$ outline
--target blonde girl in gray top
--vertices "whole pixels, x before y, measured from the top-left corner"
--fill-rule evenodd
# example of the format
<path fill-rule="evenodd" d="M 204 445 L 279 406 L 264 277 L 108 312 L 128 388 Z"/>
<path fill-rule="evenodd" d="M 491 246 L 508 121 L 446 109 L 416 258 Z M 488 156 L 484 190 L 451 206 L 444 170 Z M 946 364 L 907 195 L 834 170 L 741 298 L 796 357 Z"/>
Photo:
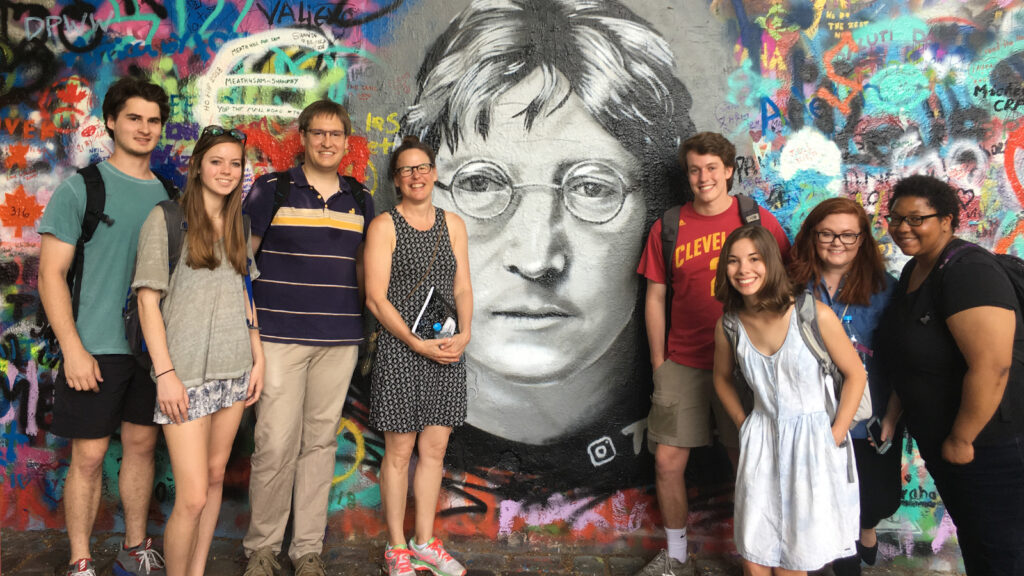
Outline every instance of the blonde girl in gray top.
<path fill-rule="evenodd" d="M 245 135 L 239 131 L 208 125 L 196 143 L 189 163 L 188 178 L 180 203 L 187 226 L 179 262 L 170 276 L 168 264 L 168 240 L 163 209 L 158 206 L 150 213 L 141 230 L 133 289 L 137 290 L 141 325 L 152 361 L 157 393 L 154 421 L 163 425 L 176 485 L 175 503 L 164 534 L 166 566 L 168 576 L 203 575 L 220 507 L 224 471 L 244 407 L 257 402 L 262 388 L 264 365 L 255 314 L 244 285 L 251 254 L 246 241 L 241 209 Z"/>

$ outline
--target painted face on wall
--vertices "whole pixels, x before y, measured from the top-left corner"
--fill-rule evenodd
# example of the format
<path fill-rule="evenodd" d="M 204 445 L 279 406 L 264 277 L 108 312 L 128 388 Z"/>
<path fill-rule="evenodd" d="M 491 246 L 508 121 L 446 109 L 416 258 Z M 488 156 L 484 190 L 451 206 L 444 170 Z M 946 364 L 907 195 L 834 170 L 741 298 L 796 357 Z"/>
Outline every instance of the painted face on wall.
<path fill-rule="evenodd" d="M 466 350 L 474 364 L 496 374 L 501 386 L 549 386 L 592 364 L 607 351 L 633 316 L 638 287 L 635 270 L 644 223 L 645 199 L 633 180 L 639 167 L 636 158 L 588 114 L 579 98 L 571 94 L 561 107 L 549 114 L 542 113 L 529 131 L 520 114 L 541 89 L 542 77 L 537 70 L 502 96 L 493 107 L 487 139 L 468 129 L 454 154 L 443 145 L 437 156 L 439 178 L 436 203 L 463 216 L 467 224 L 474 299 L 473 339 Z"/>

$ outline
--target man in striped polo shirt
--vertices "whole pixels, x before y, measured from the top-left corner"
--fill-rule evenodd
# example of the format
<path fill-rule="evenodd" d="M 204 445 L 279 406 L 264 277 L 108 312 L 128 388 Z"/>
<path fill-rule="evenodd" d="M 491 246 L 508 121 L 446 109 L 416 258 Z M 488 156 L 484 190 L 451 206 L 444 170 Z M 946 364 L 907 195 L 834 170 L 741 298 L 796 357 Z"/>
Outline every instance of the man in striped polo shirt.
<path fill-rule="evenodd" d="M 309 104 L 298 117 L 299 130 L 305 150 L 303 163 L 286 172 L 270 174 L 257 179 L 244 203 L 251 220 L 254 251 L 259 247 L 258 265 L 261 275 L 254 283 L 254 294 L 266 360 L 264 391 L 256 406 L 255 449 L 251 461 L 250 495 L 251 521 L 243 545 L 249 560 L 245 576 L 274 576 L 280 568 L 277 560 L 290 511 L 292 516 L 292 540 L 288 552 L 298 576 L 323 576 L 322 547 L 336 451 L 336 432 L 362 337 L 362 255 L 365 229 L 375 213 L 372 198 L 358 181 L 337 174 L 352 127 L 345 107 L 326 99 Z"/>

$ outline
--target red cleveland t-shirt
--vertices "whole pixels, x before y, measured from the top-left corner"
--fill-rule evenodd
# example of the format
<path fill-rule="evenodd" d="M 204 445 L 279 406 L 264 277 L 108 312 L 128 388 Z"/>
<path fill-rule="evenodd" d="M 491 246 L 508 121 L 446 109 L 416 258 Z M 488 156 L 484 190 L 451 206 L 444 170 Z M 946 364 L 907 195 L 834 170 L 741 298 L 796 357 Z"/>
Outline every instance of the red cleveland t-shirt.
<path fill-rule="evenodd" d="M 679 228 L 674 259 L 672 317 L 667 343 L 667 357 L 678 364 L 701 369 L 712 369 L 714 358 L 714 326 L 722 312 L 722 306 L 714 297 L 714 283 L 721 248 L 728 234 L 742 225 L 737 202 L 734 198 L 732 205 L 720 214 L 712 216 L 704 216 L 695 212 L 691 203 L 681 206 Z M 660 218 L 652 227 L 637 271 L 650 281 L 665 284 L 666 278 L 661 238 L 662 226 Z M 789 240 L 774 216 L 762 207 L 760 211 L 761 224 L 776 237 L 784 259 L 788 262 Z"/>

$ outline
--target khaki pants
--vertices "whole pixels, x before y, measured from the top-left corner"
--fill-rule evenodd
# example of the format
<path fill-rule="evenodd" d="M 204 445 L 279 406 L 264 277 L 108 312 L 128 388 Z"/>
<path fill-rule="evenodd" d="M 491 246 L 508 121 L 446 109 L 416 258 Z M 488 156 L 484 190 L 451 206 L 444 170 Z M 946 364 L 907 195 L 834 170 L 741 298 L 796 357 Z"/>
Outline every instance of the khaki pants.
<path fill-rule="evenodd" d="M 256 408 L 255 449 L 251 459 L 250 495 L 251 521 L 243 543 L 247 557 L 260 548 L 270 547 L 277 554 L 281 549 L 289 511 L 293 512 L 293 534 L 288 554 L 293 561 L 310 552 L 321 553 L 326 525 L 329 494 L 334 472 L 338 428 L 347 391 L 357 359 L 358 346 L 321 347 L 263 342 L 266 366 L 264 390 Z"/>

